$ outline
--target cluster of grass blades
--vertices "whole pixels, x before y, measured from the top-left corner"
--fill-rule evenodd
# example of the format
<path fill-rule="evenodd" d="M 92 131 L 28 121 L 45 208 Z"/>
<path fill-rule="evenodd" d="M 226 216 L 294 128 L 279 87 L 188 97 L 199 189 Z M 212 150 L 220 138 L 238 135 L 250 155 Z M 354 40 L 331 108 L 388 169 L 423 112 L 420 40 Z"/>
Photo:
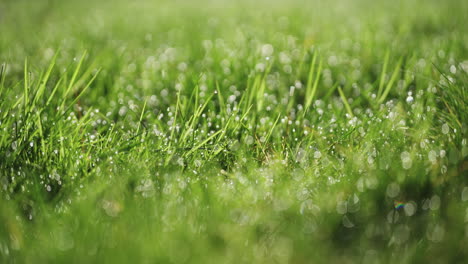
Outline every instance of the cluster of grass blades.
<path fill-rule="evenodd" d="M 468 230 L 466 214 L 468 205 L 466 85 L 468 81 L 467 45 L 463 25 L 467 4 L 459 1 L 343 1 L 249 1 L 199 0 L 188 3 L 177 1 L 38 1 L 0 1 L 0 263 L 98 262 L 102 263 L 139 262 L 180 263 L 465 263 L 468 256 Z"/>
<path fill-rule="evenodd" d="M 95 146 L 101 143 L 102 139 L 87 141 L 90 132 L 89 125 L 94 114 L 92 109 L 83 110 L 74 108 L 79 108 L 79 99 L 91 85 L 99 72 L 92 73 L 91 70 L 80 72 L 86 56 L 85 52 L 71 73 L 71 77 L 66 73 L 62 73 L 58 79 L 54 73 L 57 53 L 52 59 L 47 69 L 36 77 L 32 76 L 26 59 L 24 63 L 24 80 L 12 86 L 23 85 L 23 93 L 19 96 L 14 93 L 14 89 L 5 89 L 5 78 L 3 73 L 1 84 L 4 98 L 14 98 L 15 102 L 11 105 L 7 105 L 8 100 L 4 100 L 1 105 L 2 125 L 4 131 L 12 131 L 8 133 L 2 133 L 0 144 L 2 159 L 1 166 L 4 176 L 8 175 L 10 192 L 26 185 L 47 185 L 49 191 L 51 190 L 50 181 L 54 182 L 54 189 L 59 189 L 62 181 L 67 183 L 67 179 L 56 180 L 49 176 L 53 172 L 46 168 L 54 167 L 54 172 L 65 172 L 76 165 L 63 162 L 75 160 L 68 155 L 86 157 L 98 150 Z M 75 169 L 85 171 L 92 167 L 91 163 L 86 158 L 82 159 L 77 158 L 79 166 Z M 29 174 L 36 174 L 40 177 L 25 177 Z"/>

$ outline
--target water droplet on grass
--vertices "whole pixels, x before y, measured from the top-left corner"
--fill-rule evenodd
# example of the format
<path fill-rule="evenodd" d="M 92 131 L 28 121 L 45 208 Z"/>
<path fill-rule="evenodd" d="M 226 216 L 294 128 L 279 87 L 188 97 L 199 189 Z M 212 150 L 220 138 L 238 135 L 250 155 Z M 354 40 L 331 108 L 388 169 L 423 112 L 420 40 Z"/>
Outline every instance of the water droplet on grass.
<path fill-rule="evenodd" d="M 448 134 L 450 129 L 449 125 L 446 123 L 442 125 L 442 133 L 444 134 Z"/>
<path fill-rule="evenodd" d="M 317 159 L 321 158 L 322 155 L 320 151 L 319 152 L 318 150 L 314 152 L 314 158 Z"/>
<path fill-rule="evenodd" d="M 444 174 L 447 172 L 447 166 L 443 165 L 441 168 L 441 173 Z"/>
<path fill-rule="evenodd" d="M 274 51 L 274 49 L 272 45 L 270 44 L 264 44 L 261 48 L 261 50 L 262 56 L 267 57 L 272 55 Z"/>
<path fill-rule="evenodd" d="M 353 228 L 354 226 L 354 225 L 348 217 L 347 215 L 344 215 L 342 221 L 343 226 L 345 226 L 347 228 Z"/>
<path fill-rule="evenodd" d="M 253 137 L 249 135 L 249 137 L 248 135 L 245 139 L 245 144 L 250 145 L 254 143 L 254 139 Z"/>
<path fill-rule="evenodd" d="M 457 69 L 455 65 L 451 65 L 450 70 L 450 71 L 452 74 L 456 74 L 457 73 Z"/>
<path fill-rule="evenodd" d="M 461 195 L 461 198 L 463 202 L 468 201 L 468 187 L 464 187 Z"/>
<path fill-rule="evenodd" d="M 406 98 L 406 102 L 408 103 L 412 103 L 414 100 L 415 99 L 411 96 L 409 96 Z"/>
<path fill-rule="evenodd" d="M 402 165 L 404 169 L 410 169 L 412 166 L 412 160 L 410 155 L 409 152 L 405 151 L 403 151 L 400 156 L 401 157 Z"/>
<path fill-rule="evenodd" d="M 416 205 L 415 203 L 411 201 L 411 202 L 406 203 L 404 207 L 404 211 L 407 216 L 413 216 L 416 211 Z"/>
<path fill-rule="evenodd" d="M 431 150 L 428 154 L 428 158 L 431 163 L 435 163 L 437 159 L 437 153 L 433 150 Z"/>
<path fill-rule="evenodd" d="M 439 196 L 438 195 L 434 195 L 430 200 L 430 206 L 429 206 L 431 210 L 438 210 L 440 207 L 441 201 Z"/>
<path fill-rule="evenodd" d="M 347 202 L 345 201 L 339 201 L 337 204 L 336 209 L 337 213 L 342 214 L 346 214 L 347 212 Z"/>
<path fill-rule="evenodd" d="M 399 194 L 400 190 L 400 188 L 398 184 L 396 183 L 392 183 L 387 186 L 387 188 L 386 193 L 388 197 L 393 198 L 394 198 Z"/>

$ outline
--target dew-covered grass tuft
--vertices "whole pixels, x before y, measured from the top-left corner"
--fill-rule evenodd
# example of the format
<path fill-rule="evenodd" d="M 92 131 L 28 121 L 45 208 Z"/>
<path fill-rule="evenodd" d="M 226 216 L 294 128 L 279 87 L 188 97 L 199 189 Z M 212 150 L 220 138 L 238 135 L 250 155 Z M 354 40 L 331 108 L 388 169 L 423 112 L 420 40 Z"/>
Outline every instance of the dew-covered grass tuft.
<path fill-rule="evenodd" d="M 466 25 L 468 2 L 455 0 L 402 1 L 340 0 L 321 1 L 281 0 L 108 1 L 2 0 L 0 10 L 0 263 L 399 263 L 465 263 L 468 259 L 468 154 L 467 135 L 468 33 Z"/>

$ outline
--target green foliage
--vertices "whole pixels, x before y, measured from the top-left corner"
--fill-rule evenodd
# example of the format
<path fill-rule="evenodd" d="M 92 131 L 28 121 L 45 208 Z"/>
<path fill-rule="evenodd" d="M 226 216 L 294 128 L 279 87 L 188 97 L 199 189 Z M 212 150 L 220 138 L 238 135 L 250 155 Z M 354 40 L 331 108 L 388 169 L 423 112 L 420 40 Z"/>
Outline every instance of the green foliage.
<path fill-rule="evenodd" d="M 427 263 L 466 263 L 468 231 L 467 131 L 468 35 L 464 26 L 467 3 L 453 0 L 445 1 L 353 1 L 243 1 L 207 0 L 185 1 L 0 1 L 0 263 L 96 262 L 217 263 Z"/>

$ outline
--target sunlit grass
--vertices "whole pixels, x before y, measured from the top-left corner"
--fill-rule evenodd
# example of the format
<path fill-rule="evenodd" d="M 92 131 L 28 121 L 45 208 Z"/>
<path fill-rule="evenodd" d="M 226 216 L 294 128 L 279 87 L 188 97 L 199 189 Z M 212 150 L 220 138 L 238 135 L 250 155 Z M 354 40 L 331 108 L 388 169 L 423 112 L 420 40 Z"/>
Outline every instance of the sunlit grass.
<path fill-rule="evenodd" d="M 157 1 L 18 1 L 0 2 L 0 224 L 0 262 L 80 262 L 233 263 L 464 263 L 467 258 L 468 229 L 467 132 L 468 35 L 464 23 L 468 5 L 461 1 L 299 1 Z"/>

